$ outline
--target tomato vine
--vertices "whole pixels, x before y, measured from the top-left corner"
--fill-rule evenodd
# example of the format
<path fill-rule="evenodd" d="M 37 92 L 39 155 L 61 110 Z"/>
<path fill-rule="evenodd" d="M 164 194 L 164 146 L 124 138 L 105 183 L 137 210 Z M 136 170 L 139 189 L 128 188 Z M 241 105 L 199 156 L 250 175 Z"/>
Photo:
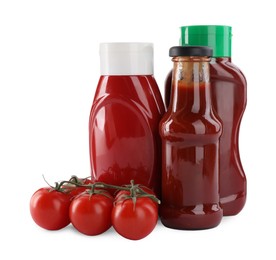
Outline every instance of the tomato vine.
<path fill-rule="evenodd" d="M 86 188 L 88 193 L 92 195 L 92 194 L 96 194 L 101 192 L 100 188 L 101 189 L 103 189 L 110 190 L 108 189 L 116 190 L 116 192 L 122 191 L 127 191 L 130 193 L 123 196 L 121 196 L 120 200 L 132 199 L 134 206 L 135 206 L 137 198 L 147 197 L 149 198 L 158 204 L 162 203 L 161 202 L 155 195 L 147 192 L 145 190 L 146 187 L 140 184 L 135 184 L 134 180 L 130 180 L 130 184 L 121 186 L 109 184 L 102 182 L 93 182 L 86 184 L 86 180 L 89 180 L 89 177 L 85 178 L 80 178 L 73 174 L 69 180 L 64 180 L 59 182 L 55 182 L 55 186 L 51 186 L 46 180 L 43 175 L 44 181 L 54 190 L 65 193 L 70 192 L 70 188 L 69 190 L 68 187 L 79 187 Z M 119 201 L 115 201 L 115 203 L 117 202 Z"/>

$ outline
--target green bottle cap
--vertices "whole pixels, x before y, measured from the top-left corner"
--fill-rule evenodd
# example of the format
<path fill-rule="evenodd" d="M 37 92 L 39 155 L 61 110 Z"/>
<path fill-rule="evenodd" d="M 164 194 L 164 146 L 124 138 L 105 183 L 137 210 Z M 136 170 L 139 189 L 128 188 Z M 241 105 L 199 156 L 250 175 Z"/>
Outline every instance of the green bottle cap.
<path fill-rule="evenodd" d="M 213 48 L 213 57 L 231 57 L 231 49 L 232 29 L 230 26 L 214 25 L 203 25 L 199 26 L 184 26 L 180 27 L 181 31 L 180 45 L 185 46 L 189 45 L 198 46 L 207 46 Z"/>

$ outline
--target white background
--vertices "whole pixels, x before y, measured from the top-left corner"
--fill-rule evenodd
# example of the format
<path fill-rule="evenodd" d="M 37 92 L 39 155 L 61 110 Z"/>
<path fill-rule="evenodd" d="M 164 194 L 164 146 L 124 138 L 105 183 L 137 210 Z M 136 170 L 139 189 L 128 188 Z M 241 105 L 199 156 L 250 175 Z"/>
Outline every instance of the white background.
<path fill-rule="evenodd" d="M 109 0 L 92 1 L 28 0 L 24 1 L 0 0 L 0 176 L 1 180 L 0 221 L 0 236 L 3 241 L 0 245 L 0 259 L 14 259 L 19 256 L 23 259 L 94 259 L 100 257 L 107 259 L 172 259 L 249 259 L 254 256 L 258 259 L 276 259 L 275 239 L 276 189 L 275 115 L 276 107 L 275 84 L 275 26 L 276 22 L 273 1 L 223 1 L 203 0 L 191 1 Z M 80 234 L 70 226 L 60 231 L 53 232 L 45 231 L 34 224 L 29 214 L 29 200 L 34 191 L 45 185 L 42 174 L 51 182 L 66 179 L 74 174 L 85 177 L 90 174 L 88 142 L 88 119 L 94 93 L 99 76 L 99 64 L 98 47 L 100 42 L 121 41 L 142 41 L 153 42 L 155 47 L 155 75 L 162 94 L 165 77 L 172 66 L 168 53 L 170 46 L 177 45 L 180 34 L 178 26 L 195 24 L 224 24 L 233 26 L 233 62 L 242 69 L 248 80 L 248 105 L 242 122 L 240 134 L 240 150 L 244 168 L 248 179 L 248 198 L 246 206 L 238 216 L 225 218 L 217 228 L 203 231 L 180 231 L 167 229 L 159 223 L 154 231 L 145 239 L 138 241 L 130 241 L 121 237 L 112 229 L 98 237 L 90 237 Z"/>

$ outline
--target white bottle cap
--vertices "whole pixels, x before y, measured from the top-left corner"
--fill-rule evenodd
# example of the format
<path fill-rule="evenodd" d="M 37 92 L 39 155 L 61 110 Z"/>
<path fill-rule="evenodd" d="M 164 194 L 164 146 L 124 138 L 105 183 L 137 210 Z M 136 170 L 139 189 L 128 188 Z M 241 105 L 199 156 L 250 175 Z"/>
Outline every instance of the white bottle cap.
<path fill-rule="evenodd" d="M 100 43 L 100 57 L 101 75 L 153 75 L 153 43 L 129 43 Z"/>

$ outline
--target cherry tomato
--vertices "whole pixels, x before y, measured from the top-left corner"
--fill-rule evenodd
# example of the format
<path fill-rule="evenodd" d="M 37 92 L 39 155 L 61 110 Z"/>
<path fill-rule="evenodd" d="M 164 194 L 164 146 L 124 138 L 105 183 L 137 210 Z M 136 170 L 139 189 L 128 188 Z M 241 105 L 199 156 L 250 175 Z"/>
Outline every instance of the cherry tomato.
<path fill-rule="evenodd" d="M 69 195 L 59 191 L 56 191 L 49 187 L 45 188 L 42 188 L 36 191 L 32 196 L 30 202 L 30 212 L 32 217 L 36 224 L 45 229 L 50 230 L 57 230 L 62 228 L 66 226 L 70 223 L 69 212 L 69 207 L 71 202 L 71 198 Z"/>
<path fill-rule="evenodd" d="M 70 219 L 74 227 L 80 232 L 87 235 L 97 235 L 103 233 L 111 227 L 111 214 L 113 206 L 113 199 L 111 195 L 106 192 L 103 193 L 90 195 L 89 193 L 85 193 L 81 194 L 74 199 L 71 204 L 69 209 L 69 213 Z"/>
<path fill-rule="evenodd" d="M 135 202 L 132 198 L 117 201 L 113 209 L 111 218 L 114 229 L 121 235 L 126 238 L 133 240 L 138 240 L 143 238 L 150 234 L 156 225 L 158 218 L 158 207 L 156 203 L 151 199 L 147 197 L 137 197 Z"/>

